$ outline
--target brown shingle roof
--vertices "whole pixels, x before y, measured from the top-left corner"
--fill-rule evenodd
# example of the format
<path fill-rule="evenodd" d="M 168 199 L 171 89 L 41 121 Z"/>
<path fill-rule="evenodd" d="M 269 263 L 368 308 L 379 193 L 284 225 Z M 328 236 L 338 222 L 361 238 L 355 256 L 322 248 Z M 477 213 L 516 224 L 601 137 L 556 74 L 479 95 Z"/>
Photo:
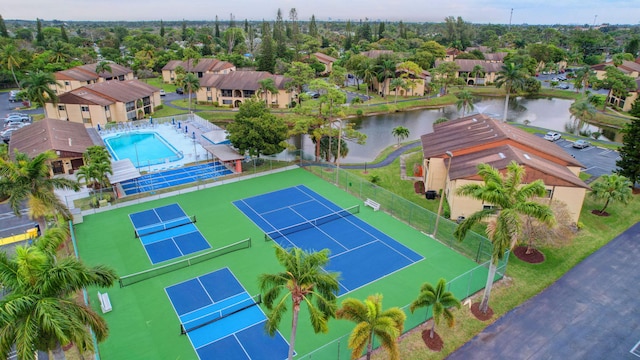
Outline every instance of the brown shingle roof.
<path fill-rule="evenodd" d="M 281 90 L 285 89 L 285 85 L 288 79 L 281 75 L 275 75 L 262 71 L 236 71 L 226 74 L 205 74 L 200 80 L 201 87 L 213 87 L 219 89 L 250 90 L 257 90 L 260 86 L 258 82 L 263 79 L 272 78 L 277 88 Z"/>
<path fill-rule="evenodd" d="M 98 75 L 95 71 L 97 64 L 88 64 L 79 66 L 65 70 L 56 72 L 54 75 L 57 80 L 70 80 L 85 81 L 96 80 L 100 77 L 105 78 L 117 77 L 121 75 L 125 75 L 133 71 L 130 69 L 115 63 L 108 63 L 112 70 L 111 73 L 105 71 L 99 74 Z"/>
<path fill-rule="evenodd" d="M 393 55 L 393 50 L 370 50 L 368 51 L 362 52 L 361 54 L 369 58 L 374 59 L 375 59 L 383 55 Z"/>
<path fill-rule="evenodd" d="M 320 62 L 327 64 L 335 62 L 337 59 L 323 53 L 317 52 L 313 54 Z"/>
<path fill-rule="evenodd" d="M 85 124 L 47 118 L 17 130 L 12 133 L 9 150 L 12 155 L 16 149 L 21 152 L 33 157 L 48 150 L 81 154 L 85 152 L 87 148 L 94 145 L 84 125 Z"/>
<path fill-rule="evenodd" d="M 476 114 L 434 125 L 434 132 L 421 136 L 424 158 L 443 157 L 446 151 L 451 151 L 456 156 L 504 145 L 510 145 L 530 152 L 537 156 L 564 166 L 573 166 L 584 167 L 581 163 L 567 153 L 561 148 L 555 144 L 503 122 L 491 118 L 482 114 Z"/>
<path fill-rule="evenodd" d="M 509 163 L 513 161 L 525 167 L 526 173 L 523 183 L 530 183 L 540 178 L 547 186 L 581 187 L 589 189 L 589 187 L 566 167 L 544 159 L 537 156 L 532 153 L 510 145 L 503 145 L 496 147 L 487 149 L 459 156 L 455 156 L 452 160 L 449 176 L 453 180 L 458 179 L 481 180 L 477 173 L 477 165 L 481 163 L 485 163 L 490 165 L 499 170 L 504 170 Z"/>
<path fill-rule="evenodd" d="M 235 67 L 232 63 L 212 58 L 202 58 L 197 61 L 195 60 L 189 60 L 185 61 L 177 60 L 172 60 L 167 63 L 161 70 L 175 70 L 179 66 L 183 67 L 185 71 L 192 72 L 200 72 L 204 73 L 209 72 L 219 72 L 226 69 L 230 69 Z"/>
<path fill-rule="evenodd" d="M 476 65 L 480 65 L 483 69 L 485 73 L 496 73 L 501 71 L 503 63 L 494 63 L 483 60 L 461 59 L 455 59 L 454 61 L 458 66 L 460 72 L 471 72 Z M 446 61 L 438 60 L 435 63 L 435 67 Z"/>
<path fill-rule="evenodd" d="M 496 53 L 484 53 L 485 61 L 497 61 L 502 62 L 504 59 L 508 54 L 507 52 L 500 52 Z"/>
<path fill-rule="evenodd" d="M 66 100 L 73 101 L 68 103 L 93 105 L 91 104 L 108 105 L 117 102 L 130 102 L 148 96 L 152 96 L 154 92 L 160 91 L 158 88 L 137 80 L 131 80 L 121 81 L 113 80 L 87 85 L 60 96 L 60 103 L 67 103 Z"/>

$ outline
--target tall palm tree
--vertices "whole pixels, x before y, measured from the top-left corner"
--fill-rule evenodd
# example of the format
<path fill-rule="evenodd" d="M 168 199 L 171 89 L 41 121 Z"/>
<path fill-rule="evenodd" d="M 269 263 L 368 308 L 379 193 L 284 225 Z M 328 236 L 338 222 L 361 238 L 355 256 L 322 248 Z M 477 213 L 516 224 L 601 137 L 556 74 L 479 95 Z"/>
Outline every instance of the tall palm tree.
<path fill-rule="evenodd" d="M 274 335 L 282 318 L 287 309 L 287 299 L 291 298 L 293 316 L 288 357 L 289 360 L 293 358 L 298 321 L 301 304 L 306 304 L 308 309 L 311 323 L 315 332 L 328 332 L 328 319 L 334 317 L 336 309 L 336 294 L 339 290 L 338 279 L 338 273 L 327 273 L 321 268 L 329 262 L 329 250 L 325 249 L 321 251 L 309 253 L 299 248 L 293 248 L 286 250 L 276 246 L 275 251 L 278 262 L 284 267 L 284 271 L 274 274 L 262 274 L 259 278 L 260 289 L 263 295 L 263 301 L 268 310 L 266 328 L 270 335 Z M 280 297 L 283 291 L 285 296 Z"/>
<path fill-rule="evenodd" d="M 197 76 L 193 73 L 189 72 L 190 73 L 186 73 L 184 77 L 180 79 L 179 86 L 183 87 L 184 90 L 188 92 L 189 102 L 188 109 L 190 114 L 192 94 L 198 91 L 201 89 L 200 82 Z"/>
<path fill-rule="evenodd" d="M 474 77 L 475 81 L 474 82 L 474 87 L 476 87 L 478 82 L 478 77 L 480 76 L 484 76 L 484 68 L 480 65 L 475 65 L 472 69 L 471 73 Z"/>
<path fill-rule="evenodd" d="M 395 97 L 394 103 L 397 103 L 397 98 L 399 89 L 403 87 L 405 84 L 405 80 L 401 78 L 393 78 L 390 83 L 390 87 L 394 89 Z"/>
<path fill-rule="evenodd" d="M 398 144 L 397 142 L 397 146 L 399 146 L 400 141 L 405 139 L 409 137 L 410 133 L 409 129 L 405 127 L 401 126 L 399 126 L 392 129 L 392 135 L 397 138 Z"/>
<path fill-rule="evenodd" d="M 586 92 L 593 77 L 594 78 L 595 77 L 595 73 L 591 68 L 590 66 L 584 66 L 576 71 L 575 74 L 576 78 L 575 79 L 576 82 L 580 82 L 582 85 L 583 93 Z"/>
<path fill-rule="evenodd" d="M 344 300 L 341 307 L 336 313 L 337 318 L 349 320 L 355 322 L 356 326 L 349 337 L 348 346 L 352 351 L 352 359 L 358 359 L 366 347 L 366 359 L 369 360 L 373 349 L 373 344 L 374 336 L 379 339 L 383 348 L 386 349 L 389 355 L 389 359 L 396 360 L 400 358 L 399 351 L 397 344 L 397 339 L 402 333 L 406 316 L 400 308 L 395 307 L 385 310 L 382 309 L 382 294 L 376 294 L 369 297 L 363 301 L 351 298 Z"/>
<path fill-rule="evenodd" d="M 604 206 L 598 213 L 603 214 L 611 201 L 619 201 L 626 204 L 631 200 L 632 194 L 632 184 L 630 180 L 624 176 L 616 174 L 611 174 L 609 175 L 604 175 L 596 182 L 592 186 L 592 191 L 589 195 L 595 199 L 602 199 L 606 200 Z"/>
<path fill-rule="evenodd" d="M 497 73 L 496 81 L 495 83 L 498 89 L 504 86 L 506 93 L 503 116 L 503 121 L 507 122 L 507 117 L 509 98 L 512 90 L 517 90 L 522 88 L 525 83 L 527 76 L 520 65 L 516 65 L 513 63 L 507 63 L 502 66 L 502 70 Z"/>
<path fill-rule="evenodd" d="M 58 157 L 53 151 L 47 151 L 35 156 L 32 160 L 27 154 L 15 152 L 15 160 L 0 159 L 0 194 L 9 195 L 8 202 L 15 214 L 18 215 L 23 201 L 27 200 L 28 206 L 32 211 L 37 209 L 38 215 L 42 213 L 41 209 L 47 209 L 46 213 L 59 213 L 67 219 L 72 217 L 66 205 L 54 194 L 54 189 L 71 189 L 77 191 L 80 187 L 77 182 L 67 179 L 50 177 L 50 162 Z M 37 218 L 43 217 L 32 213 L 32 217 Z"/>
<path fill-rule="evenodd" d="M 367 99 L 369 99 L 369 91 L 373 83 L 374 79 L 376 79 L 376 74 L 374 66 L 371 65 L 362 71 L 362 80 L 366 85 L 366 91 Z M 368 105 L 370 105 L 370 102 L 368 102 Z"/>
<path fill-rule="evenodd" d="M 470 197 L 492 206 L 473 213 L 459 224 L 454 233 L 455 237 L 461 242 L 471 227 L 480 222 L 489 221 L 486 230 L 487 235 L 493 246 L 488 276 L 480 308 L 485 314 L 488 310 L 489 299 L 498 262 L 504 257 L 505 251 L 513 248 L 522 232 L 522 215 L 529 216 L 549 225 L 555 223 L 555 217 L 549 206 L 538 203 L 530 199 L 544 196 L 546 192 L 544 183 L 539 179 L 527 184 L 522 183 L 526 172 L 523 167 L 512 161 L 507 167 L 505 176 L 496 168 L 488 164 L 481 164 L 477 166 L 479 175 L 483 180 L 483 184 L 473 183 L 463 185 L 457 189 L 457 194 Z"/>
<path fill-rule="evenodd" d="M 13 44 L 5 44 L 0 50 L 0 58 L 2 62 L 2 66 L 11 72 L 17 87 L 20 88 L 20 84 L 17 79 L 15 72 L 16 68 L 17 70 L 23 62 L 22 58 L 20 58 L 18 50 Z"/>
<path fill-rule="evenodd" d="M 49 60 L 54 63 L 64 63 L 68 62 L 71 57 L 70 52 L 70 46 L 62 41 L 56 41 L 51 45 L 49 50 L 51 54 Z"/>
<path fill-rule="evenodd" d="M 96 64 L 95 72 L 100 76 L 100 74 L 107 72 L 110 74 L 112 74 L 112 68 L 109 62 L 107 61 L 100 61 L 100 62 Z"/>
<path fill-rule="evenodd" d="M 278 89 L 275 84 L 275 81 L 271 78 L 267 78 L 258 81 L 259 86 L 258 90 L 258 94 L 259 98 L 263 93 L 264 95 L 265 103 L 268 107 L 268 96 L 269 94 L 274 95 L 278 94 Z"/>
<path fill-rule="evenodd" d="M 94 350 L 91 331 L 99 342 L 105 340 L 109 334 L 108 326 L 104 319 L 88 306 L 78 303 L 76 299 L 77 293 L 88 286 L 109 287 L 113 285 L 117 278 L 115 271 L 103 265 L 89 267 L 74 257 L 59 258 L 56 254 L 56 250 L 69 235 L 63 223 L 45 231 L 42 237 L 35 240 L 32 246 L 25 247 L 17 246 L 14 256 L 10 257 L 4 252 L 0 252 L 0 282 L 11 291 L 0 303 L 0 357 L 7 358 L 14 345 L 19 359 L 35 359 L 35 350 L 48 351 L 57 349 L 62 345 L 73 343 L 83 352 Z"/>
<path fill-rule="evenodd" d="M 473 101 L 474 101 L 472 93 L 468 90 L 463 90 L 456 94 L 457 99 L 456 102 L 456 106 L 458 111 L 462 110 L 462 117 L 464 117 L 466 110 L 471 111 L 475 108 Z"/>
<path fill-rule="evenodd" d="M 395 76 L 395 72 L 396 68 L 395 62 L 390 59 L 388 60 L 384 60 L 380 63 L 374 67 L 376 74 L 377 79 L 382 86 L 381 90 L 383 98 L 386 93 L 386 80 Z"/>
<path fill-rule="evenodd" d="M 575 119 L 574 128 L 577 133 L 584 123 L 594 119 L 596 115 L 597 110 L 594 105 L 589 102 L 589 99 L 583 99 L 577 100 L 570 106 L 570 111 L 571 117 Z"/>
<path fill-rule="evenodd" d="M 50 88 L 50 85 L 58 85 L 53 74 L 40 71 L 29 73 L 27 77 L 20 83 L 24 89 L 27 98 L 31 101 L 36 103 L 43 108 L 45 103 L 50 102 L 57 105 L 58 97 L 54 90 Z"/>
<path fill-rule="evenodd" d="M 434 337 L 435 326 L 439 325 L 441 317 L 444 317 L 450 327 L 453 326 L 455 318 L 450 308 L 455 307 L 459 309 L 461 306 L 460 301 L 450 292 L 446 290 L 446 280 L 441 278 L 438 282 L 435 288 L 429 283 L 424 283 L 421 288 L 417 299 L 412 302 L 410 306 L 410 311 L 413 313 L 417 308 L 433 306 L 432 314 L 433 318 L 433 322 L 430 331 L 430 338 Z"/>

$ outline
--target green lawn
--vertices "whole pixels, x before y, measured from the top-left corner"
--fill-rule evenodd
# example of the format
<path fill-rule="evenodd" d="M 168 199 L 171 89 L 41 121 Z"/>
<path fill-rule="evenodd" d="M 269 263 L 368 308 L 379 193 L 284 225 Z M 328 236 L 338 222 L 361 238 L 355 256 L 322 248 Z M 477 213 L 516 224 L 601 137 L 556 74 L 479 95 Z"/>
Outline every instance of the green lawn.
<path fill-rule="evenodd" d="M 140 242 L 134 236 L 128 214 L 172 203 L 179 203 L 188 215 L 197 215 L 197 226 L 213 248 L 219 248 L 248 237 L 252 238 L 252 247 L 232 253 L 122 288 L 116 287 L 108 290 L 114 310 L 104 315 L 111 329 L 110 337 L 99 346 L 101 356 L 105 359 L 138 358 L 170 358 L 195 359 L 196 355 L 187 338 L 180 335 L 178 319 L 164 291 L 165 287 L 223 267 L 229 267 L 250 294 L 258 293 L 257 276 L 262 273 L 279 271 L 271 243 L 265 242 L 263 234 L 257 226 L 232 205 L 232 201 L 290 186 L 304 184 L 340 206 L 345 208 L 362 202 L 356 198 L 302 169 L 298 169 L 234 182 L 182 195 L 124 207 L 84 217 L 84 222 L 75 226 L 80 257 L 90 264 L 104 263 L 114 267 L 121 276 L 152 267 Z M 381 211 L 375 212 L 369 208 L 362 208 L 358 216 L 425 257 L 425 259 L 341 297 L 340 302 L 347 296 L 362 299 L 374 293 L 383 293 L 385 306 L 405 306 L 412 301 L 423 281 L 435 282 L 441 277 L 451 279 L 477 266 L 474 262 Z M 337 342 L 310 356 L 305 355 L 324 345 L 347 335 L 354 326 L 351 322 L 340 320 L 331 320 L 329 334 L 314 334 L 309 326 L 307 314 L 304 310 L 301 314 L 296 349 L 301 359 L 335 359 L 338 349 Z M 477 290 L 484 285 L 485 269 L 481 267 L 474 278 L 465 277 L 459 280 L 460 291 L 467 291 L 467 286 Z M 426 310 L 409 316 L 408 324 L 419 325 L 426 317 Z M 284 337 L 288 339 L 290 334 L 290 314 L 282 321 L 280 329 Z M 91 306 L 99 312 L 99 304 L 96 294 L 99 289 L 88 289 Z M 347 341 L 341 340 L 341 356 L 349 356 L 344 346 Z M 362 264 L 363 268 L 376 264 Z"/>

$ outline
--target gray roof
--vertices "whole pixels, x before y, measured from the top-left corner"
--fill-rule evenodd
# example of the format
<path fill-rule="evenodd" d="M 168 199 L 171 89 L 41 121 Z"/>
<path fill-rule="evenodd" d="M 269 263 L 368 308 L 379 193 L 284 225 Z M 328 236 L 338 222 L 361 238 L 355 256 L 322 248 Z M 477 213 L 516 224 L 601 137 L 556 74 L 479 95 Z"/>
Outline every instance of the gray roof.
<path fill-rule="evenodd" d="M 105 71 L 98 74 L 95 70 L 98 64 L 97 63 L 91 64 L 87 64 L 56 72 L 54 75 L 57 80 L 70 80 L 85 81 L 96 80 L 100 77 L 105 78 L 112 78 L 128 74 L 133 72 L 132 70 L 118 64 L 109 62 L 112 72 Z"/>

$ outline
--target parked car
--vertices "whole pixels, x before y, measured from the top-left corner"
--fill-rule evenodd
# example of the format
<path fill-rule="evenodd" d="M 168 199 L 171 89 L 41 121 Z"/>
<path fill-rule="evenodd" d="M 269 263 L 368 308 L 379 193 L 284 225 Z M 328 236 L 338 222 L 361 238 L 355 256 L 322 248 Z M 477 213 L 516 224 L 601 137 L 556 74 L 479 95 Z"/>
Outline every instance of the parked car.
<path fill-rule="evenodd" d="M 562 84 L 558 85 L 558 88 L 561 89 L 566 90 L 570 88 L 571 87 L 567 84 Z"/>
<path fill-rule="evenodd" d="M 556 141 L 560 139 L 562 135 L 556 132 L 548 132 L 544 135 L 544 139 L 547 140 L 552 141 Z"/>
<path fill-rule="evenodd" d="M 27 115 L 11 115 L 4 119 L 4 123 L 6 124 L 11 123 L 27 123 L 31 122 L 31 118 Z"/>
<path fill-rule="evenodd" d="M 18 91 L 16 90 L 11 90 L 9 94 L 9 101 L 12 102 L 16 102 L 21 101 L 19 97 L 18 96 Z"/>
<path fill-rule="evenodd" d="M 580 139 L 574 142 L 572 146 L 575 148 L 582 149 L 591 146 L 590 142 Z"/>
<path fill-rule="evenodd" d="M 176 89 L 176 93 L 179 94 L 184 94 L 184 92 L 183 88 L 179 87 L 177 88 Z"/>
<path fill-rule="evenodd" d="M 309 91 L 305 93 L 305 94 L 311 98 L 315 99 L 320 97 L 320 94 L 318 92 Z"/>
<path fill-rule="evenodd" d="M 160 96 L 165 96 L 166 94 L 165 90 L 164 89 L 160 89 L 159 94 L 160 92 Z"/>

